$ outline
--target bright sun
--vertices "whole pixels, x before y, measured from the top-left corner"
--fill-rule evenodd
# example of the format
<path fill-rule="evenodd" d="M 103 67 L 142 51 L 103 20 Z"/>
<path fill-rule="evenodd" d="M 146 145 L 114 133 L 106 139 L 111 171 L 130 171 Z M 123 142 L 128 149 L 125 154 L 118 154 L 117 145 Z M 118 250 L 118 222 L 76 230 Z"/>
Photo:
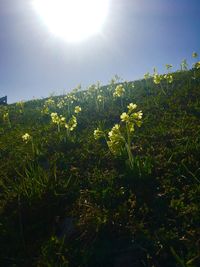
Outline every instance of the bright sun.
<path fill-rule="evenodd" d="M 108 13 L 109 5 L 110 0 L 33 0 L 33 5 L 35 9 L 38 13 L 51 32 L 58 36 L 63 38 L 69 42 L 78 42 L 88 38 L 89 37 L 100 32 L 105 21 L 106 17 Z"/>

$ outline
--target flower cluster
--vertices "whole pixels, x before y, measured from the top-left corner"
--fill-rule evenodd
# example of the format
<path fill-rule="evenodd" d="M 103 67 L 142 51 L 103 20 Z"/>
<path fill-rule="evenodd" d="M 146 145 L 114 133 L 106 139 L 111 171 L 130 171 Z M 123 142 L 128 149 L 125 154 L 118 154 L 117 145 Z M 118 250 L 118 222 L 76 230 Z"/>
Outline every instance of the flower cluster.
<path fill-rule="evenodd" d="M 3 119 L 4 121 L 8 121 L 9 119 L 9 113 L 7 112 L 3 114 Z"/>
<path fill-rule="evenodd" d="M 146 80 L 150 78 L 151 76 L 149 72 L 148 72 L 144 74 L 144 79 Z"/>
<path fill-rule="evenodd" d="M 26 143 L 27 143 L 31 140 L 31 136 L 27 133 L 26 132 L 23 136 L 22 134 L 22 140 Z"/>
<path fill-rule="evenodd" d="M 193 52 L 192 55 L 193 58 L 197 58 L 198 56 L 199 55 L 195 52 Z"/>
<path fill-rule="evenodd" d="M 124 95 L 125 91 L 124 87 L 121 85 L 117 85 L 113 94 L 114 97 L 120 97 Z"/>
<path fill-rule="evenodd" d="M 59 125 L 63 124 L 65 121 L 65 116 L 64 118 L 61 114 L 60 116 L 55 112 L 53 113 L 51 113 L 51 118 L 53 123 Z"/>
<path fill-rule="evenodd" d="M 81 107 L 80 106 L 76 106 L 74 111 L 77 115 L 80 111 L 81 113 Z"/>
<path fill-rule="evenodd" d="M 73 93 L 69 93 L 71 94 L 67 94 L 64 98 L 69 102 L 72 104 L 74 103 L 75 100 L 76 102 L 77 98 Z"/>
<path fill-rule="evenodd" d="M 160 84 L 160 83 L 162 80 L 162 75 L 160 75 L 157 73 L 155 73 L 153 77 L 153 82 L 156 84 Z"/>
<path fill-rule="evenodd" d="M 104 132 L 102 131 L 98 128 L 95 130 L 94 131 L 94 139 L 97 140 L 104 136 Z"/>
<path fill-rule="evenodd" d="M 122 125 L 118 124 L 115 124 L 113 128 L 108 133 L 108 138 L 107 140 L 106 136 L 103 131 L 98 128 L 94 131 L 94 137 L 96 140 L 102 137 L 106 137 L 107 144 L 111 152 L 112 153 L 117 156 L 118 155 L 122 155 L 126 150 L 129 160 L 130 164 L 133 160 L 133 158 L 131 150 L 132 134 L 133 134 L 135 125 L 139 127 L 140 127 L 142 123 L 141 120 L 143 115 L 142 111 L 140 111 L 134 112 L 138 105 L 131 103 L 127 106 L 128 110 L 127 112 L 123 112 L 120 117 Z M 124 122 L 125 123 L 125 127 L 123 127 Z"/>
<path fill-rule="evenodd" d="M 24 102 L 22 101 L 20 101 L 16 103 L 16 108 L 17 106 L 19 108 L 19 112 L 22 113 L 23 113 L 24 106 Z"/>
<path fill-rule="evenodd" d="M 69 130 L 69 131 L 73 131 L 77 126 L 77 119 L 73 114 L 72 116 L 68 123 L 65 123 L 65 128 Z"/>
<path fill-rule="evenodd" d="M 173 76 L 170 74 L 166 74 L 165 76 L 164 74 L 164 80 L 165 78 L 170 85 L 173 81 Z"/>
<path fill-rule="evenodd" d="M 59 109 L 63 108 L 66 104 L 64 99 L 61 99 L 57 104 L 57 106 Z"/>
<path fill-rule="evenodd" d="M 170 69 L 174 66 L 171 64 L 166 64 L 165 66 L 168 71 Z"/>
<path fill-rule="evenodd" d="M 97 98 L 98 102 L 102 102 L 104 99 L 102 95 L 98 95 Z"/>
<path fill-rule="evenodd" d="M 122 134 L 120 130 L 120 126 L 119 124 L 115 124 L 115 125 L 108 134 L 109 141 L 107 141 L 107 144 L 111 152 L 115 155 L 121 155 L 126 142 L 125 139 Z"/>
<path fill-rule="evenodd" d="M 123 112 L 120 117 L 122 122 L 125 122 L 126 124 L 127 129 L 129 132 L 130 133 L 134 132 L 134 127 L 136 124 L 139 128 L 141 125 L 141 120 L 143 115 L 142 111 L 134 112 L 133 112 L 137 107 L 137 105 L 132 103 L 131 103 L 126 107 L 128 108 L 128 112 Z"/>
<path fill-rule="evenodd" d="M 47 114 L 49 114 L 50 110 L 50 108 L 54 107 L 55 105 L 55 101 L 51 98 L 50 98 L 46 100 L 43 107 L 42 113 Z"/>
<path fill-rule="evenodd" d="M 195 67 L 196 69 L 200 69 L 200 61 L 196 63 L 195 62 Z"/>

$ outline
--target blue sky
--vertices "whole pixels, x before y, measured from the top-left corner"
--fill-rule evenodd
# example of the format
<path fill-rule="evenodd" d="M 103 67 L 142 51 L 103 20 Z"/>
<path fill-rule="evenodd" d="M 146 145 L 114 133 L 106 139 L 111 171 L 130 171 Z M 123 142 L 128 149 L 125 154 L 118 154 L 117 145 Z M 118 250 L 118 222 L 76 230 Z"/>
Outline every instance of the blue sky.
<path fill-rule="evenodd" d="M 164 72 L 164 64 L 173 64 L 176 70 L 182 59 L 186 58 L 191 65 L 192 61 L 191 55 L 194 50 L 200 54 L 200 0 L 111 0 L 110 11 L 101 35 L 94 36 L 82 43 L 70 44 L 53 36 L 41 22 L 38 16 L 31 7 L 31 0 L 0 0 L 0 96 L 7 95 L 10 103 L 21 100 L 46 97 L 53 92 L 58 95 L 64 91 L 68 92 L 81 83 L 83 88 L 100 80 L 104 85 L 116 74 L 127 80 L 134 80 L 143 77 L 144 72 L 151 71 L 155 65 L 160 72 Z"/>

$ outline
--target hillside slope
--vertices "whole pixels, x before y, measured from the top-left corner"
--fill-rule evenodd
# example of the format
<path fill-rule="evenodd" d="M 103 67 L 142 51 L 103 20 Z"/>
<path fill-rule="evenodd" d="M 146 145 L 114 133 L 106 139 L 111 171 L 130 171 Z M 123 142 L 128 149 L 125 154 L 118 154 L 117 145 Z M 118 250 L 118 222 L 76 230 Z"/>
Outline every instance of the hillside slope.
<path fill-rule="evenodd" d="M 0 266 L 55 266 L 90 267 L 99 266 L 110 267 L 153 266 L 157 267 L 188 266 L 199 266 L 200 261 L 200 111 L 200 69 L 173 73 L 173 82 L 161 76 L 157 83 L 150 77 L 140 81 L 120 83 L 115 79 L 107 86 L 93 85 L 87 91 L 81 92 L 76 89 L 66 96 L 54 97 L 9 105 L 0 109 L 0 260 Z M 128 111 L 133 114 L 134 122 L 129 123 L 127 113 L 120 117 L 130 103 L 136 104 L 137 108 Z M 115 136 L 116 128 L 108 135 L 115 124 L 119 124 L 120 130 Z M 134 124 L 134 130 L 130 127 Z"/>

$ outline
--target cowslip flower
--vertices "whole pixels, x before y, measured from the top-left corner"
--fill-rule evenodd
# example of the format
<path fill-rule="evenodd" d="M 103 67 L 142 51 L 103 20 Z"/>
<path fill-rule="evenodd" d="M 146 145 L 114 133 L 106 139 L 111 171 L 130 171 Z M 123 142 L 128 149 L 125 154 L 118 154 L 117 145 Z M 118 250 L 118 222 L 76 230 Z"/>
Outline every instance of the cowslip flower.
<path fill-rule="evenodd" d="M 195 52 L 193 52 L 192 55 L 193 58 L 197 58 L 198 56 L 199 55 Z"/>
<path fill-rule="evenodd" d="M 64 107 L 65 105 L 65 103 L 64 99 L 62 99 L 57 103 L 57 107 L 60 109 Z"/>
<path fill-rule="evenodd" d="M 133 114 L 135 119 L 141 120 L 143 115 L 143 112 L 141 111 L 139 111 Z"/>
<path fill-rule="evenodd" d="M 27 133 L 26 132 L 23 136 L 22 134 L 22 140 L 26 143 L 27 143 L 31 140 L 31 136 Z"/>
<path fill-rule="evenodd" d="M 160 84 L 161 80 L 162 80 L 162 76 L 156 73 L 155 73 L 153 77 L 153 82 L 156 84 Z"/>
<path fill-rule="evenodd" d="M 120 126 L 119 124 L 115 124 L 114 126 L 108 134 L 109 141 L 107 141 L 107 144 L 111 152 L 116 155 L 120 155 L 124 147 L 125 141 L 125 140 L 120 130 Z"/>
<path fill-rule="evenodd" d="M 151 76 L 149 72 L 148 72 L 144 74 L 144 79 L 149 79 Z"/>
<path fill-rule="evenodd" d="M 54 113 L 51 113 L 52 122 L 56 124 L 59 124 L 60 120 L 60 119 L 57 113 L 56 112 L 52 112 Z"/>
<path fill-rule="evenodd" d="M 77 120 L 75 116 L 73 114 L 72 117 L 69 121 L 69 122 L 65 124 L 65 128 L 69 130 L 70 131 L 72 131 L 76 128 L 77 124 Z"/>
<path fill-rule="evenodd" d="M 9 119 L 9 113 L 7 112 L 3 114 L 3 120 L 5 121 Z"/>
<path fill-rule="evenodd" d="M 101 102 L 103 101 L 103 96 L 102 95 L 98 95 L 97 98 L 98 101 Z"/>
<path fill-rule="evenodd" d="M 129 120 L 129 115 L 125 112 L 123 112 L 120 117 L 122 119 L 120 120 L 124 122 Z"/>
<path fill-rule="evenodd" d="M 164 74 L 164 78 L 168 81 L 166 82 L 171 83 L 173 82 L 173 76 L 171 74 L 167 74 L 165 76 Z"/>
<path fill-rule="evenodd" d="M 51 98 L 50 98 L 45 101 L 45 105 L 50 106 L 54 105 L 55 103 L 55 101 Z"/>
<path fill-rule="evenodd" d="M 171 69 L 173 67 L 172 64 L 167 64 L 165 65 L 167 70 Z"/>
<path fill-rule="evenodd" d="M 94 133 L 94 139 L 97 140 L 102 137 L 104 136 L 103 130 L 102 132 L 98 127 L 96 130 L 95 129 L 93 135 Z"/>
<path fill-rule="evenodd" d="M 200 69 L 200 61 L 196 63 L 195 66 L 196 69 Z"/>
<path fill-rule="evenodd" d="M 60 122 L 63 123 L 64 123 L 66 119 L 64 119 L 66 118 L 61 115 L 60 118 Z"/>
<path fill-rule="evenodd" d="M 132 111 L 137 108 L 137 105 L 132 103 L 131 103 L 126 107 L 130 110 L 128 111 Z"/>
<path fill-rule="evenodd" d="M 76 106 L 74 111 L 77 115 L 80 111 L 81 113 L 81 107 L 80 106 Z"/>
<path fill-rule="evenodd" d="M 115 87 L 115 92 L 113 94 L 114 97 L 121 97 L 125 92 L 125 90 L 123 86 L 121 85 L 117 85 L 116 89 Z"/>

